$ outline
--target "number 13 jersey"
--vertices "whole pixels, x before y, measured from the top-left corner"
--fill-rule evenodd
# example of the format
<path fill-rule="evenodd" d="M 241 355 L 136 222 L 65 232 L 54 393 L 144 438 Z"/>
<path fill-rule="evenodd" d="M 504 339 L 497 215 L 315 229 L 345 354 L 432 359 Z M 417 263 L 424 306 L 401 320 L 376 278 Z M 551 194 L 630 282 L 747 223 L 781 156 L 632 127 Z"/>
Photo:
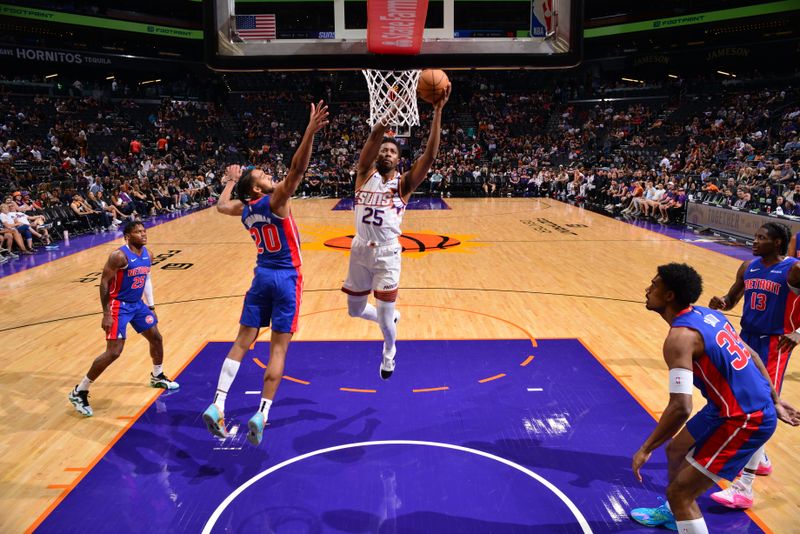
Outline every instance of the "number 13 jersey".
<path fill-rule="evenodd" d="M 383 243 L 397 238 L 401 233 L 401 224 L 406 205 L 401 196 L 400 185 L 400 173 L 396 172 L 395 177 L 385 182 L 379 172 L 375 171 L 355 194 L 356 236 L 367 242 Z"/>
<path fill-rule="evenodd" d="M 788 257 L 776 264 L 766 268 L 762 262 L 761 258 L 754 259 L 747 268 L 744 274 L 744 303 L 741 323 L 742 331 L 773 335 L 779 335 L 795 331 L 800 325 L 800 302 L 797 297 L 788 287 L 787 276 L 790 269 L 799 260 Z"/>

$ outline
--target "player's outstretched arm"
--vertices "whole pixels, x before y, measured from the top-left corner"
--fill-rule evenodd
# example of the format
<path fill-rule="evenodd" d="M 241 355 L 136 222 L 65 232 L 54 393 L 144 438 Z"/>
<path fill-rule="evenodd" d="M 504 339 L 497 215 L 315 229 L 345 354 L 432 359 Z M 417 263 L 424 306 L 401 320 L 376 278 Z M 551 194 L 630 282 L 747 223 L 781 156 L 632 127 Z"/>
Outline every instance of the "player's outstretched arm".
<path fill-rule="evenodd" d="M 113 323 L 113 319 L 109 304 L 110 298 L 109 296 L 111 283 L 116 277 L 118 271 L 127 266 L 127 259 L 125 255 L 121 250 L 118 249 L 111 253 L 103 269 L 100 282 L 100 298 L 103 315 L 101 326 L 107 333 Z"/>
<path fill-rule="evenodd" d="M 736 279 L 726 295 L 720 297 L 715 296 L 710 300 L 709 307 L 713 309 L 726 311 L 732 309 L 739 301 L 742 297 L 744 292 L 744 274 L 749 267 L 751 262 L 750 260 L 745 260 L 740 266 L 737 272 Z"/>
<path fill-rule="evenodd" d="M 787 256 L 790 257 L 796 257 L 797 255 L 797 234 L 793 234 L 791 238 L 788 247 Z"/>
<path fill-rule="evenodd" d="M 381 146 L 387 127 L 382 123 L 398 111 L 394 108 L 387 111 L 387 115 L 381 120 L 376 121 L 360 153 L 357 165 L 357 169 L 355 189 L 358 190 L 371 173 L 373 167 Z"/>
<path fill-rule="evenodd" d="M 234 216 L 241 216 L 244 208 L 244 203 L 237 199 L 235 200 L 231 198 L 232 192 L 242 175 L 243 171 L 241 165 L 231 165 L 228 166 L 222 179 L 224 186 L 217 203 L 217 211 L 224 214 Z"/>
<path fill-rule="evenodd" d="M 440 144 L 441 130 L 441 121 L 443 109 L 449 98 L 452 86 L 450 83 L 441 98 L 433 104 L 434 110 L 431 128 L 425 150 L 421 156 L 413 163 L 411 169 L 404 174 L 401 179 L 401 191 L 403 195 L 403 200 L 407 202 L 413 193 L 426 177 L 437 156 Z"/>
<path fill-rule="evenodd" d="M 315 106 L 312 102 L 309 121 L 300 144 L 297 149 L 292 159 L 291 164 L 285 179 L 276 186 L 271 198 L 271 205 L 274 210 L 286 204 L 289 198 L 294 194 L 302 179 L 308 167 L 313 147 L 313 141 L 315 133 L 328 124 L 328 107 L 320 100 Z"/>

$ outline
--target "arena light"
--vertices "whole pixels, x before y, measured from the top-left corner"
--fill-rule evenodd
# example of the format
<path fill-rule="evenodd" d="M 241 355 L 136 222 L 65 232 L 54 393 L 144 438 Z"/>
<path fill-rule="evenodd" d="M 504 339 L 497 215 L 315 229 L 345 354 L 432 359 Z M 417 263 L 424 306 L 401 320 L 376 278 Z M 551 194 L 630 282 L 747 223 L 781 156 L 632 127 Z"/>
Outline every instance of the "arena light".
<path fill-rule="evenodd" d="M 150 80 L 144 81 L 139 83 L 139 85 L 144 85 L 148 84 L 161 82 L 161 79 L 152 79 L 154 80 Z"/>
<path fill-rule="evenodd" d="M 717 70 L 716 72 L 719 74 L 735 78 L 735 75 L 725 71 Z"/>
<path fill-rule="evenodd" d="M 668 74 L 668 76 L 669 78 L 678 79 L 678 76 L 673 74 Z"/>
<path fill-rule="evenodd" d="M 112 80 L 116 77 L 112 75 L 105 78 L 107 80 Z"/>
<path fill-rule="evenodd" d="M 639 83 L 644 84 L 644 81 L 641 80 L 624 77 L 620 78 L 624 81 L 632 82 L 635 83 Z"/>
<path fill-rule="evenodd" d="M 44 77 L 46 79 L 50 79 L 58 76 L 58 74 L 51 74 Z"/>

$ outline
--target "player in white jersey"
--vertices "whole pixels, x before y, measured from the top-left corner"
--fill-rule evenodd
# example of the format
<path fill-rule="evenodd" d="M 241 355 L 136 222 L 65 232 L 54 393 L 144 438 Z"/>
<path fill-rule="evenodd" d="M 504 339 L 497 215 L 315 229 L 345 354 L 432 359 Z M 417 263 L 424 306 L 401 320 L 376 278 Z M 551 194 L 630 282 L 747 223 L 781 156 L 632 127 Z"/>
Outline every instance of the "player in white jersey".
<path fill-rule="evenodd" d="M 434 111 L 431 129 L 424 153 L 414 162 L 409 170 L 402 174 L 396 170 L 400 157 L 400 148 L 394 139 L 384 137 L 386 126 L 377 120 L 362 150 L 358 162 L 355 189 L 356 234 L 352 242 L 348 274 L 342 289 L 348 296 L 348 312 L 351 317 L 358 317 L 379 323 L 384 339 L 383 355 L 380 367 L 380 375 L 384 380 L 390 377 L 395 367 L 396 324 L 400 314 L 395 309 L 395 301 L 398 293 L 401 267 L 401 246 L 397 238 L 401 233 L 400 226 L 406 205 L 416 188 L 423 182 L 437 155 L 440 141 L 442 111 L 449 97 L 451 89 L 449 85 L 441 99 L 433 104 Z M 374 292 L 377 307 L 368 303 L 369 292 Z"/>

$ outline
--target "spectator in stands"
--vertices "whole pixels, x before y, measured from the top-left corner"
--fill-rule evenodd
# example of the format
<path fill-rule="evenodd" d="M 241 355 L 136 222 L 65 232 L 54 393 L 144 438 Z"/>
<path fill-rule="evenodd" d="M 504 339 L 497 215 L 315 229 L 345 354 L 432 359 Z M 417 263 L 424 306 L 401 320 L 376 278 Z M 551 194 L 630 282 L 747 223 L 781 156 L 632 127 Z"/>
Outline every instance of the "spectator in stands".
<path fill-rule="evenodd" d="M 5 226 L 16 229 L 21 235 L 27 246 L 27 251 L 33 251 L 33 236 L 43 241 L 46 249 L 55 249 L 59 246 L 52 244 L 47 228 L 43 227 L 44 219 L 42 216 L 32 216 L 36 221 L 39 231 L 33 226 L 29 217 L 24 213 L 18 211 L 14 211 L 15 205 L 13 201 L 3 205 L 2 210 L 2 219 Z"/>

